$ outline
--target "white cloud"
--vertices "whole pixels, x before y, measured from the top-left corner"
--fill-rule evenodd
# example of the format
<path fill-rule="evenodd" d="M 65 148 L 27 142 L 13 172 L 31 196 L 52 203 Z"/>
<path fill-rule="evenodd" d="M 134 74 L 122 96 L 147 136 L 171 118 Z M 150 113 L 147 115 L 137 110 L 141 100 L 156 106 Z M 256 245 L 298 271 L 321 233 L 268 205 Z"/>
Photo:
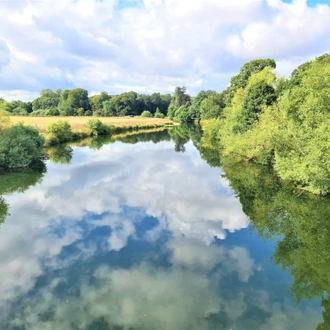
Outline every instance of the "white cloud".
<path fill-rule="evenodd" d="M 218 1 L 214 0 L 149 0 L 141 1 L 52 0 L 48 1 L 0 1 L 2 17 L 0 24 L 0 92 L 6 99 L 13 99 L 17 97 L 32 98 L 43 88 L 65 88 L 82 87 L 94 92 L 105 90 L 112 94 L 134 89 L 140 92 L 150 93 L 154 91 L 173 92 L 173 86 L 186 85 L 192 94 L 202 89 L 224 89 L 230 78 L 246 60 L 262 57 L 272 57 L 291 68 L 329 49 L 330 7 L 325 4 L 309 8 L 304 0 L 297 0 L 290 4 L 277 0 Z M 288 73 L 280 65 L 280 72 Z M 21 91 L 18 95 L 14 90 Z"/>

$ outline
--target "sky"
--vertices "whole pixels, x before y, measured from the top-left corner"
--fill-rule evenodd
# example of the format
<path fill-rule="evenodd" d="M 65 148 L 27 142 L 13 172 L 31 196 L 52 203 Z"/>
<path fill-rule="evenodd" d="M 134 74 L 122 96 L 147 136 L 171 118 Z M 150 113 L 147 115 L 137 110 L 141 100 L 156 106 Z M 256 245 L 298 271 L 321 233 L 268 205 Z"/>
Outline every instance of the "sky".
<path fill-rule="evenodd" d="M 175 86 L 186 86 L 188 94 L 195 95 L 201 90 L 211 89 L 221 92 L 244 63 L 253 59 L 270 57 L 276 60 L 278 74 L 289 76 L 293 69 L 304 62 L 329 51 L 330 47 L 330 0 L 311 1 L 301 0 L 286 1 L 276 0 L 89 0 L 0 0 L 0 96 L 9 101 L 17 99 L 28 101 L 37 97 L 42 89 L 70 89 L 78 87 L 87 89 L 91 95 L 104 91 L 114 94 L 130 91 L 149 94 L 154 92 L 173 93 Z"/>

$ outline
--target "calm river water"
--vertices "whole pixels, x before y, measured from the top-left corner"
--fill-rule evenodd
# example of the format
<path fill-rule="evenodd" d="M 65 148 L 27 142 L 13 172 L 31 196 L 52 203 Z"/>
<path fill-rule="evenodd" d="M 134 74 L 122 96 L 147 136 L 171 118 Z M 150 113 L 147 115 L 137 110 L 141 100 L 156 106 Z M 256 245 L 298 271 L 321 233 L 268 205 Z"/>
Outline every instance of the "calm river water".
<path fill-rule="evenodd" d="M 46 172 L 37 174 L 13 174 L 0 177 L 0 210 L 4 221 L 0 226 L 0 329 L 13 330 L 107 330 L 111 329 L 172 330 L 214 330 L 218 329 L 247 330 L 304 330 L 327 329 L 329 304 L 325 294 L 329 266 L 322 256 L 329 255 L 330 247 L 326 245 L 329 228 L 317 223 L 319 214 L 321 224 L 329 212 L 327 202 L 302 195 L 290 187 L 284 187 L 262 169 L 236 167 L 219 159 L 211 149 L 202 149 L 200 139 L 193 134 L 160 132 L 151 134 L 142 134 L 102 145 L 102 141 L 92 141 L 89 145 L 51 150 Z"/>

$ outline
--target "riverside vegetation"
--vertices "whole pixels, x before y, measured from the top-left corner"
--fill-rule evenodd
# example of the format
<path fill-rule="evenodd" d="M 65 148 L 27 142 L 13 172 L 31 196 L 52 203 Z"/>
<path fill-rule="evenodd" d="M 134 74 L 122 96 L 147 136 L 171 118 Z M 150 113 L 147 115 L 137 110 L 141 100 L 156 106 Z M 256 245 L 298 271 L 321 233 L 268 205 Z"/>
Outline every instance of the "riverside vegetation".
<path fill-rule="evenodd" d="M 330 55 L 326 54 L 303 64 L 293 71 L 290 79 L 276 76 L 276 62 L 271 59 L 254 60 L 243 65 L 239 73 L 231 79 L 229 87 L 221 93 L 214 91 L 201 91 L 195 98 L 186 93 L 186 87 L 176 87 L 173 95 L 155 93 L 149 96 L 132 92 L 111 96 L 105 92 L 88 98 L 88 91 L 81 89 L 52 91 L 48 89 L 42 91 L 37 99 L 31 102 L 14 101 L 10 102 L 0 99 L 0 108 L 3 114 L 36 116 L 107 116 L 140 115 L 144 117 L 166 117 L 186 123 L 200 121 L 204 132 L 203 143 L 217 145 L 216 149 L 224 156 L 228 156 L 236 162 L 253 162 L 272 167 L 281 179 L 293 181 L 300 188 L 316 194 L 324 195 L 330 193 L 330 137 L 329 133 L 330 119 Z M 17 161 L 22 161 L 23 156 L 16 159 L 7 144 L 10 140 L 11 129 L 24 135 L 31 134 L 35 149 L 30 144 L 27 150 L 38 151 L 31 161 L 39 157 L 41 141 L 32 128 L 24 129 L 22 125 L 6 128 L 7 117 L 3 115 L 0 129 L 5 138 L 1 142 L 0 167 L 6 168 L 9 157 L 12 165 Z M 69 126 L 63 122 L 50 125 L 46 130 L 46 143 L 53 144 L 64 142 L 76 137 L 74 133 L 70 134 Z M 90 122 L 89 135 L 108 134 L 111 130 L 94 119 Z M 17 143 L 9 142 L 17 146 Z"/>

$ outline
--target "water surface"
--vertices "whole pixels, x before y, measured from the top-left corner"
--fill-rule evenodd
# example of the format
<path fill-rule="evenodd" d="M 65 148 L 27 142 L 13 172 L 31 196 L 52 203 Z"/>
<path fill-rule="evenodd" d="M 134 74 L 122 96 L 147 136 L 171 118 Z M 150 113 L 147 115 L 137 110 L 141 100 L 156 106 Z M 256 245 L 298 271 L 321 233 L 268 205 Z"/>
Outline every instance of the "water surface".
<path fill-rule="evenodd" d="M 295 275 L 298 265 L 301 242 L 291 218 L 281 226 L 290 209 L 285 203 L 295 194 L 262 171 L 237 168 L 227 163 L 220 164 L 220 160 L 207 149 L 201 150 L 200 139 L 194 135 L 164 132 L 126 138 L 103 145 L 101 141 L 95 141 L 89 146 L 53 149 L 46 173 L 18 175 L 14 174 L 0 177 L 1 191 L 0 212 L 4 221 L 0 229 L 0 329 L 17 330 L 100 330 L 117 329 L 200 330 L 231 329 L 235 330 L 258 329 L 262 330 L 293 329 L 324 329 L 320 304 L 313 291 L 307 301 L 305 291 L 294 292 L 295 287 L 305 283 L 308 273 Z M 292 213 L 297 209 L 304 222 L 309 215 L 300 210 L 301 203 L 291 199 Z M 324 288 L 320 286 L 320 296 Z M 320 216 L 323 220 L 327 213 Z"/>

